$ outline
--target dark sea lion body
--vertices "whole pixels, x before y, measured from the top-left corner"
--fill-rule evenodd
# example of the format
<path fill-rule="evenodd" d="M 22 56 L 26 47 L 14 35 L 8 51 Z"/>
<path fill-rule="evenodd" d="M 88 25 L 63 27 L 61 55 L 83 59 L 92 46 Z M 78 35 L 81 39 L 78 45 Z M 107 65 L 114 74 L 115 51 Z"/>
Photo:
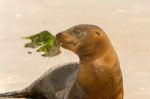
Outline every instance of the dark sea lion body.
<path fill-rule="evenodd" d="M 0 97 L 10 97 L 20 98 L 25 97 L 25 98 L 42 99 L 67 99 L 69 91 L 70 91 L 75 81 L 75 80 L 79 66 L 79 64 L 77 63 L 71 63 L 64 65 L 58 68 L 53 71 L 48 71 L 42 76 L 25 89 L 18 91 L 11 92 L 0 94 Z"/>
<path fill-rule="evenodd" d="M 69 69 L 63 69 L 64 66 L 57 71 L 57 73 L 53 72 L 48 73 L 47 75 L 40 78 L 24 90 L 19 92 L 14 93 L 14 92 L 3 94 L 0 95 L 0 96 L 21 97 L 29 97 L 45 99 L 123 99 L 123 85 L 122 76 L 117 55 L 110 41 L 104 31 L 97 26 L 85 24 L 82 25 L 78 25 L 68 29 L 56 35 L 57 39 L 57 40 L 61 45 L 64 48 L 72 51 L 79 56 L 80 60 L 80 64 L 70 64 L 66 66 L 71 68 Z"/>

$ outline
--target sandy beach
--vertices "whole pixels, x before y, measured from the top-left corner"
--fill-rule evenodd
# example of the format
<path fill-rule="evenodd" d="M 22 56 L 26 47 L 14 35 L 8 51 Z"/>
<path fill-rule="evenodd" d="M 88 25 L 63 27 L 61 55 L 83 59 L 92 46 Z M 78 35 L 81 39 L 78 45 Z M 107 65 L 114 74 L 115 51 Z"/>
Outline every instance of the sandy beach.
<path fill-rule="evenodd" d="M 74 25 L 81 24 L 92 24 L 100 26 L 108 35 L 112 42 L 118 54 L 120 61 L 124 82 L 124 88 L 125 92 L 124 99 L 150 99 L 150 55 L 150 15 L 150 1 L 146 0 L 82 0 L 20 0 L 0 0 L 0 64 L 0 92 L 3 92 L 21 89 L 27 86 L 40 76 L 46 71 L 50 68 L 53 69 L 61 64 L 71 62 L 79 61 L 78 57 L 72 53 L 66 50 L 62 49 L 62 54 L 52 58 L 47 58 L 41 57 L 39 53 L 32 49 L 25 49 L 24 44 L 28 41 L 21 38 L 45 30 L 47 30 L 54 34 L 54 35 L 61 31 L 66 29 Z M 28 50 L 32 52 L 32 54 L 27 54 Z"/>

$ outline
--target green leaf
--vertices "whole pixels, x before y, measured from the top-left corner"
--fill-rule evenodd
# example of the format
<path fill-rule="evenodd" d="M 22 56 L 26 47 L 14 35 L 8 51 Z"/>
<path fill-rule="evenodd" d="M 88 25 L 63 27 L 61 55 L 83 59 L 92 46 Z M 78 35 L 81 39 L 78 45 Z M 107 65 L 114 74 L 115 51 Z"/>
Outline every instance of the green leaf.
<path fill-rule="evenodd" d="M 60 52 L 60 46 L 61 45 L 57 44 L 56 39 L 57 38 L 50 33 L 51 32 L 46 31 L 42 31 L 42 32 L 35 34 L 24 38 L 27 39 L 31 40 L 31 41 L 30 43 L 26 43 L 25 46 L 25 47 L 30 48 L 38 48 L 37 51 L 38 52 L 43 52 L 45 53 L 41 56 L 48 56 L 50 57 L 58 55 Z"/>

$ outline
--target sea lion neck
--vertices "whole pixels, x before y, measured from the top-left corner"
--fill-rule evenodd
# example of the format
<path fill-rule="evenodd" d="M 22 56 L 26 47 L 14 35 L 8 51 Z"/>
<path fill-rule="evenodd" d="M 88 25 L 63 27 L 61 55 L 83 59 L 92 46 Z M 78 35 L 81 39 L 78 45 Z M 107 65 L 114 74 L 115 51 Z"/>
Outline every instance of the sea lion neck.
<path fill-rule="evenodd" d="M 110 45 L 109 47 L 108 43 L 106 47 L 106 42 L 99 42 L 94 45 L 91 45 L 91 50 L 89 47 L 89 50 L 81 50 L 79 54 L 78 52 L 78 55 L 80 59 L 80 63 L 83 63 L 89 61 L 93 61 L 102 57 L 108 52 L 106 51 L 110 49 Z"/>

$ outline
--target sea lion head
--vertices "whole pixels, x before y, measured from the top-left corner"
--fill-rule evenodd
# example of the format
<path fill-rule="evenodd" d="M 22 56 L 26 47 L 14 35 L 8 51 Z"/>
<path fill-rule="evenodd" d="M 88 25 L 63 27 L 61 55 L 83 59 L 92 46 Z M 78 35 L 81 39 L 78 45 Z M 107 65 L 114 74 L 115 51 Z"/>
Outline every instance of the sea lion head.
<path fill-rule="evenodd" d="M 107 37 L 104 32 L 100 27 L 94 25 L 84 24 L 80 24 L 82 25 L 77 25 L 70 28 L 57 34 L 56 37 L 57 40 L 60 45 L 64 48 L 72 51 L 80 56 L 83 56 L 88 55 L 94 52 L 95 52 L 95 50 L 100 48 L 100 47 L 104 46 L 103 42 L 107 43 L 103 40 L 106 40 L 107 38 Z"/>

